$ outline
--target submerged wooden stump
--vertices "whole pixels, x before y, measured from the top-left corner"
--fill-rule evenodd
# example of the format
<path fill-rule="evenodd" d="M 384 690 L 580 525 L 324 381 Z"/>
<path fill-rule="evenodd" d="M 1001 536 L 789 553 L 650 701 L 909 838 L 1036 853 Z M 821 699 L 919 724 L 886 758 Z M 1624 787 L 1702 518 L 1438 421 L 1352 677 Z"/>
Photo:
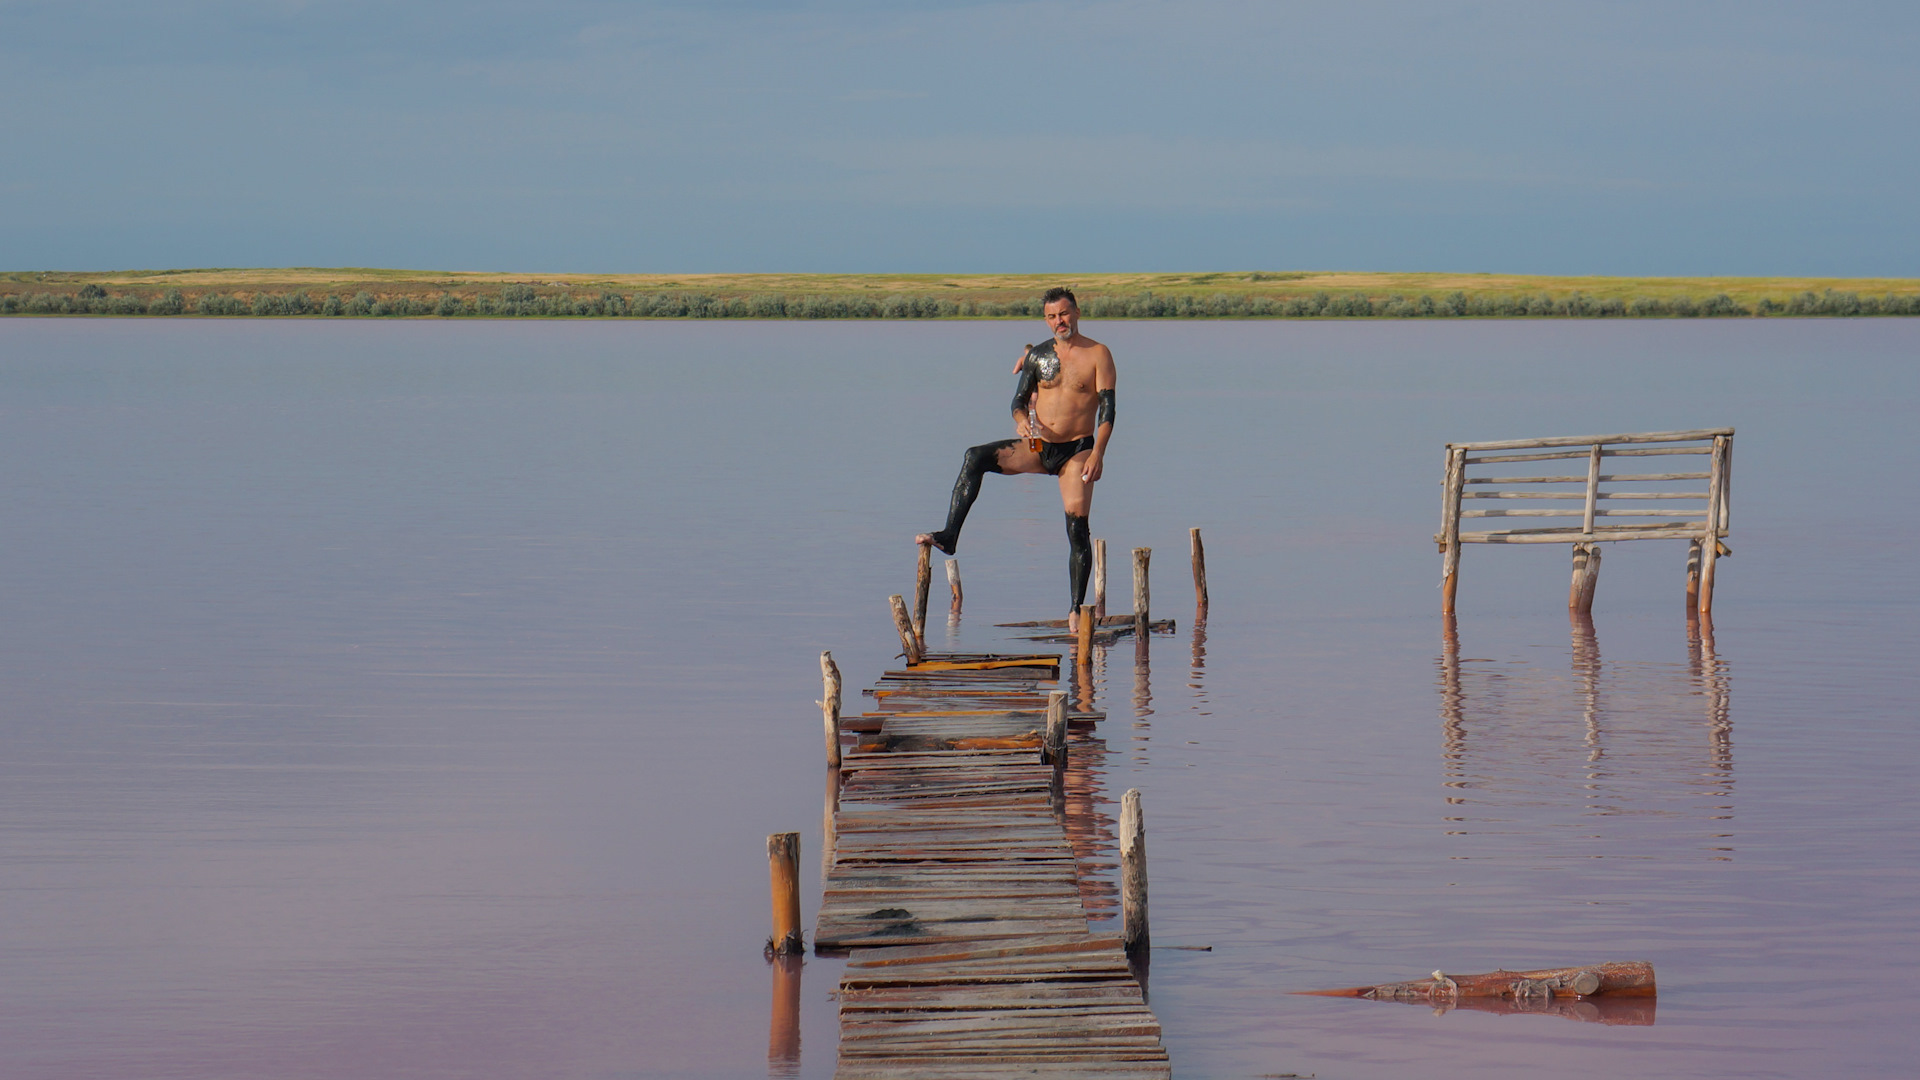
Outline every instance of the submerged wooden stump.
<path fill-rule="evenodd" d="M 1602 997 L 1654 997 L 1657 991 L 1654 970 L 1649 962 L 1633 961 L 1525 971 L 1497 970 L 1486 974 L 1450 975 L 1437 971 L 1425 979 L 1340 989 L 1296 992 L 1300 994 L 1414 1002 L 1433 1005 L 1454 1003 L 1474 999 L 1498 999 L 1517 1001 Z"/>

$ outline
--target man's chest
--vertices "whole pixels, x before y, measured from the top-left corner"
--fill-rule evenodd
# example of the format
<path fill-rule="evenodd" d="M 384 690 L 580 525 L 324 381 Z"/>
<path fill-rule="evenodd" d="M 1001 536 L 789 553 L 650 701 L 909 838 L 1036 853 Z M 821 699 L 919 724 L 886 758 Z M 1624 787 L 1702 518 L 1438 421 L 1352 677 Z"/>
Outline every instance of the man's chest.
<path fill-rule="evenodd" d="M 1092 394 L 1096 376 L 1093 358 L 1079 355 L 1067 354 L 1057 356 L 1057 370 L 1052 371 L 1042 368 L 1040 385 L 1043 390 L 1066 392 L 1072 394 Z"/>

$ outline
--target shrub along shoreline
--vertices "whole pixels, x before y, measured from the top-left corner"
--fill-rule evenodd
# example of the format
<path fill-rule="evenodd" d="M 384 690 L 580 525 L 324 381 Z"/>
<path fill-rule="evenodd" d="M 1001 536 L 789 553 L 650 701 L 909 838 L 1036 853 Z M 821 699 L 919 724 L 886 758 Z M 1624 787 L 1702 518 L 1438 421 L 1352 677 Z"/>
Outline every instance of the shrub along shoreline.
<path fill-rule="evenodd" d="M 1040 300 L 962 300 L 924 295 L 853 296 L 764 293 L 724 296 L 693 292 L 642 292 L 544 293 L 524 284 L 506 284 L 496 291 L 432 297 L 298 290 L 282 292 L 111 292 L 92 282 L 72 292 L 20 292 L 0 295 L 0 315 L 330 317 L 780 319 L 979 319 L 1040 317 Z M 1089 294 L 1082 299 L 1083 315 L 1094 319 L 1439 318 L 1669 318 L 1785 316 L 1920 316 L 1920 294 L 1861 295 L 1851 291 L 1828 289 L 1745 304 L 1724 293 L 1698 297 L 1683 295 L 1596 298 L 1576 291 L 1569 295 L 1453 292 L 1445 294 L 1371 296 L 1363 292 L 1320 292 L 1290 296 L 1238 294 Z"/>

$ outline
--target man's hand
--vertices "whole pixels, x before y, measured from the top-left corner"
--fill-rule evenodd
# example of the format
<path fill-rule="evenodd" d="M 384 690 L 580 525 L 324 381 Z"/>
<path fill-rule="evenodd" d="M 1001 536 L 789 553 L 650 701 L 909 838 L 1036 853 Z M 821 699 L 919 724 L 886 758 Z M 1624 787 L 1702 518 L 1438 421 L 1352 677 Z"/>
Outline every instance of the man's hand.
<path fill-rule="evenodd" d="M 1097 449 L 1090 454 L 1082 472 L 1082 482 L 1095 482 L 1101 479 L 1103 468 L 1103 454 Z"/>

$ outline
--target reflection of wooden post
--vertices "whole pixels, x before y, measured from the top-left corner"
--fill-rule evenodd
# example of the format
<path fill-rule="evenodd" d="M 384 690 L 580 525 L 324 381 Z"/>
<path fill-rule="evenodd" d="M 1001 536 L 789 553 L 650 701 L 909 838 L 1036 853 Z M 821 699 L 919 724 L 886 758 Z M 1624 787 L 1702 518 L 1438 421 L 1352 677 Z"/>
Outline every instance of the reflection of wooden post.
<path fill-rule="evenodd" d="M 1461 547 L 1459 537 L 1459 516 L 1462 490 L 1463 492 L 1466 450 L 1449 447 L 1444 485 L 1441 547 L 1443 558 L 1443 615 L 1454 615 Z"/>
<path fill-rule="evenodd" d="M 1583 615 L 1591 613 L 1602 557 L 1598 544 L 1574 544 L 1573 549 L 1573 566 L 1568 605 L 1570 610 Z"/>
<path fill-rule="evenodd" d="M 920 544 L 919 549 L 916 574 L 916 594 L 913 612 L 913 625 L 915 634 L 924 649 L 925 640 L 925 620 L 929 597 L 931 578 L 930 560 L 931 544 Z"/>
<path fill-rule="evenodd" d="M 1091 665 L 1093 632 L 1095 620 L 1093 605 L 1081 605 L 1077 610 L 1076 645 L 1076 664 L 1086 666 Z"/>
<path fill-rule="evenodd" d="M 1151 553 L 1151 548 L 1136 548 L 1132 550 L 1133 568 L 1133 593 L 1135 632 L 1137 639 L 1144 641 L 1149 633 L 1150 620 L 1149 609 L 1149 565 Z"/>
<path fill-rule="evenodd" d="M 957 558 L 950 558 L 945 561 L 945 569 L 951 595 L 951 602 L 950 613 L 956 615 L 962 613 L 963 591 Z"/>
<path fill-rule="evenodd" d="M 1047 718 L 1044 742 L 1045 759 L 1058 771 L 1064 767 L 1066 762 L 1067 715 L 1067 692 L 1062 689 L 1048 692 Z"/>
<path fill-rule="evenodd" d="M 837 768 L 842 764 L 839 725 L 840 710 L 842 702 L 842 686 L 840 672 L 829 651 L 822 651 L 820 662 L 823 679 L 823 698 L 819 703 L 822 709 L 826 743 L 827 761 L 829 767 Z"/>
<path fill-rule="evenodd" d="M 903 598 L 896 594 L 889 598 L 896 627 L 909 666 L 920 664 L 923 655 L 921 646 L 915 632 Z"/>
<path fill-rule="evenodd" d="M 1209 607 L 1204 546 L 1199 527 L 1190 528 L 1192 566 L 1196 599 L 1196 620 L 1204 620 L 1207 616 Z"/>
<path fill-rule="evenodd" d="M 1107 580 L 1107 548 L 1105 539 L 1095 539 L 1093 543 L 1094 563 L 1094 608 L 1096 616 L 1104 618 L 1107 612 L 1106 602 Z"/>
<path fill-rule="evenodd" d="M 800 1004 L 801 979 L 804 962 L 800 957 L 783 955 L 772 958 L 772 994 L 768 1056 L 769 1076 L 797 1076 L 801 1046 Z"/>
<path fill-rule="evenodd" d="M 800 928 L 800 911 L 798 869 L 800 838 L 797 832 L 770 835 L 767 841 L 772 909 L 772 933 L 767 944 L 768 951 L 776 955 L 796 955 L 804 952 L 804 942 Z"/>
<path fill-rule="evenodd" d="M 1129 954 L 1142 953 L 1150 948 L 1148 917 L 1148 889 L 1143 817 L 1139 789 L 1128 789 L 1122 798 L 1121 831 L 1120 842 L 1122 866 L 1123 943 Z"/>
<path fill-rule="evenodd" d="M 1713 440 L 1706 521 L 1702 543 L 1698 597 L 1698 609 L 1703 615 L 1711 612 L 1720 534 L 1726 454 L 1731 441 L 1725 436 L 1716 436 Z"/>
<path fill-rule="evenodd" d="M 1697 610 L 1700 581 L 1702 553 L 1702 542 L 1696 539 L 1690 542 L 1686 565 L 1686 595 L 1687 609 L 1690 615 Z"/>

